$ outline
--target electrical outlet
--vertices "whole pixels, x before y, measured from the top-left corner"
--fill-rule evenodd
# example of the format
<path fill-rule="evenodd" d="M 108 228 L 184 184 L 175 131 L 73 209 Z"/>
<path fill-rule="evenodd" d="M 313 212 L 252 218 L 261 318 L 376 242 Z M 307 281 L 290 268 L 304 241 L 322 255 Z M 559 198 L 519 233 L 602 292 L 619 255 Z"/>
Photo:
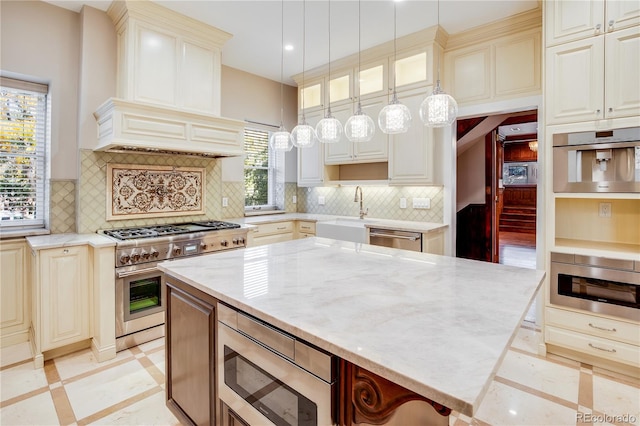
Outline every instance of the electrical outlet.
<path fill-rule="evenodd" d="M 228 207 L 228 199 L 227 197 L 223 197 L 222 200 L 222 207 Z"/>
<path fill-rule="evenodd" d="M 407 199 L 403 197 L 404 198 L 400 198 L 400 208 L 403 209 L 407 208 Z"/>
<path fill-rule="evenodd" d="M 430 209 L 430 198 L 413 198 L 412 200 L 414 209 Z"/>
<path fill-rule="evenodd" d="M 325 205 L 325 197 L 323 196 L 318 196 L 318 204 L 321 205 Z"/>
<path fill-rule="evenodd" d="M 599 217 L 602 217 L 607 218 L 611 217 L 611 203 L 607 202 L 603 202 L 599 203 Z"/>
<path fill-rule="evenodd" d="M 297 197 L 298 196 L 294 195 L 292 197 L 292 203 L 295 204 L 297 203 Z"/>

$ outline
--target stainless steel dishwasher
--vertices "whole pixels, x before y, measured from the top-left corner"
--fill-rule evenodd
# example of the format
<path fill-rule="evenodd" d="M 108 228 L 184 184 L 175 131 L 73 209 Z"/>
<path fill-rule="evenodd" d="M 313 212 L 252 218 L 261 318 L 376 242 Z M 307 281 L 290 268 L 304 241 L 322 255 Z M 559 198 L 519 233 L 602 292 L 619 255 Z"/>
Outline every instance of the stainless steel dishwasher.
<path fill-rule="evenodd" d="M 408 250 L 422 252 L 422 234 L 419 232 L 415 232 L 398 230 L 375 228 L 370 228 L 369 235 L 369 241 L 371 245 L 383 246 L 388 247 Z"/>

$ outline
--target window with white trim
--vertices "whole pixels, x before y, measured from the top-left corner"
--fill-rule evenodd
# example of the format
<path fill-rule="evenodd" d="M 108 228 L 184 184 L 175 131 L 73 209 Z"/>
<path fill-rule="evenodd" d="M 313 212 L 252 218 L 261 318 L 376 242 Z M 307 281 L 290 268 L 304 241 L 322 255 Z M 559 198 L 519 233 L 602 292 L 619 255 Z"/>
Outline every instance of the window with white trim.
<path fill-rule="evenodd" d="M 245 205 L 245 212 L 253 212 L 267 210 L 278 210 L 284 208 L 284 154 L 270 149 L 269 144 L 270 131 L 254 128 L 245 128 L 244 133 L 245 156 L 244 163 Z"/>
<path fill-rule="evenodd" d="M 47 160 L 47 100 L 48 86 L 2 77 L 0 81 L 0 208 L 1 217 L 0 226 L 3 229 L 23 227 L 36 228 L 45 226 L 46 197 L 45 188 Z"/>

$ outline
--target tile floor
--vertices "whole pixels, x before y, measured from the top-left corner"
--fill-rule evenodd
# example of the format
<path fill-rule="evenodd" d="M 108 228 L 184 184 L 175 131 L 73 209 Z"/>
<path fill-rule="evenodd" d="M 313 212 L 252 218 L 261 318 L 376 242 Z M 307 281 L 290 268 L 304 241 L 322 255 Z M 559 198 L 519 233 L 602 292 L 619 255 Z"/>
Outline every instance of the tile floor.
<path fill-rule="evenodd" d="M 164 383 L 164 340 L 160 339 L 118 353 L 116 359 L 99 364 L 95 361 L 90 350 L 84 350 L 46 362 L 43 369 L 34 370 L 27 343 L 2 349 L 0 373 L 0 424 L 4 426 L 23 425 L 86 425 L 91 424 L 114 425 L 179 425 L 178 421 L 165 406 Z M 612 373 L 560 357 L 542 357 L 537 354 L 537 343 L 541 336 L 532 324 L 525 322 L 519 330 L 474 418 L 468 417 L 454 412 L 450 418 L 450 426 L 482 425 L 582 425 L 587 424 L 640 425 L 640 380 Z M 612 417 L 627 415 L 626 419 Z"/>

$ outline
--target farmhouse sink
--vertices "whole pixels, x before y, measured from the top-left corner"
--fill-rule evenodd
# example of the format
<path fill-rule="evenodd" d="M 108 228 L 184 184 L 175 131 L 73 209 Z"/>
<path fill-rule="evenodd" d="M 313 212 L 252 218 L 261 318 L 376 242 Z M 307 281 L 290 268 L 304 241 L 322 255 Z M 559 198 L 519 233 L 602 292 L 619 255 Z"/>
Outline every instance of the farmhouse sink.
<path fill-rule="evenodd" d="M 337 218 L 329 221 L 320 221 L 316 223 L 316 236 L 360 243 L 366 243 L 367 239 L 367 231 L 365 225 L 372 223 L 375 221 L 364 219 Z"/>

